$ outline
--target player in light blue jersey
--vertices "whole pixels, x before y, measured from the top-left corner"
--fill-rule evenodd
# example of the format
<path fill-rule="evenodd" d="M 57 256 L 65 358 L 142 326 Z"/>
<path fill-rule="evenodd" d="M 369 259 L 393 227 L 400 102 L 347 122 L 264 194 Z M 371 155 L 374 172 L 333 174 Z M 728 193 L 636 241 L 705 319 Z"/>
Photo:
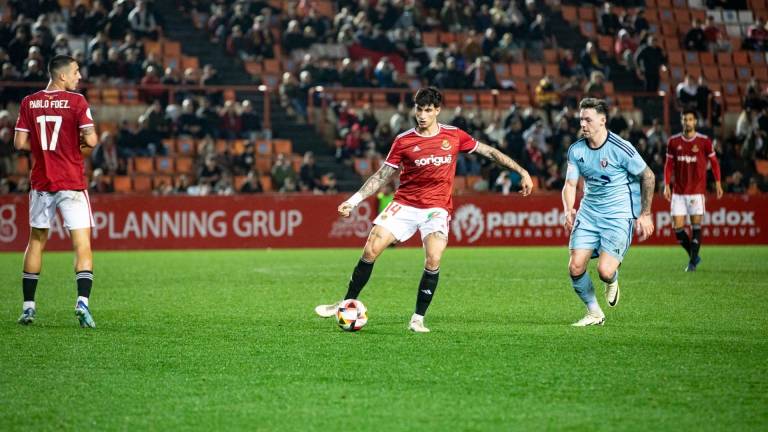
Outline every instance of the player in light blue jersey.
<path fill-rule="evenodd" d="M 569 270 L 573 287 L 587 308 L 587 314 L 573 326 L 603 325 L 605 316 L 596 299 L 594 287 L 587 271 L 589 260 L 597 254 L 598 260 L 597 269 L 601 280 L 605 282 L 605 297 L 609 306 L 614 307 L 619 300 L 618 269 L 630 245 L 635 224 L 641 242 L 653 234 L 654 227 L 651 215 L 651 203 L 655 186 L 655 177 L 635 148 L 630 143 L 606 129 L 607 102 L 588 97 L 580 102 L 580 124 L 583 137 L 570 146 L 568 153 L 566 181 L 562 193 L 565 216 L 564 227 L 571 232 L 569 246 L 570 251 Z M 584 193 L 578 212 L 574 208 L 578 179 L 584 177 Z"/>

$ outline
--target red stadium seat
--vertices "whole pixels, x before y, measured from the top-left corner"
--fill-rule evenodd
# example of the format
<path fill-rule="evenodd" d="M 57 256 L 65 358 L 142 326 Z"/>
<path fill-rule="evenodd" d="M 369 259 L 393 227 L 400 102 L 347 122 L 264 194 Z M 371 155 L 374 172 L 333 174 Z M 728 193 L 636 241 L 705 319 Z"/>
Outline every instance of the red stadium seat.
<path fill-rule="evenodd" d="M 30 170 L 30 166 L 29 159 L 25 156 L 21 155 L 17 157 L 16 161 L 15 174 L 18 175 L 27 175 Z"/>
<path fill-rule="evenodd" d="M 186 157 L 180 157 L 176 158 L 176 173 L 189 174 L 193 173 L 194 169 L 194 161 L 192 157 L 184 156 Z"/>
<path fill-rule="evenodd" d="M 284 154 L 288 155 L 292 153 L 292 144 L 290 140 L 284 139 L 273 139 L 273 145 L 275 154 Z"/>
<path fill-rule="evenodd" d="M 128 176 L 115 176 L 113 179 L 113 187 L 115 192 L 125 193 L 133 191 L 132 190 L 131 178 Z"/>
<path fill-rule="evenodd" d="M 133 170 L 132 172 L 144 174 L 151 174 L 154 172 L 153 159 L 149 157 L 135 157 L 132 159 L 133 163 Z"/>
<path fill-rule="evenodd" d="M 155 157 L 155 168 L 156 172 L 167 174 L 171 174 L 175 171 L 174 162 L 173 158 L 169 157 Z"/>
<path fill-rule="evenodd" d="M 146 175 L 133 176 L 133 191 L 138 192 L 148 192 L 152 191 L 151 176 Z"/>
<path fill-rule="evenodd" d="M 268 175 L 263 175 L 260 177 L 260 181 L 263 191 L 266 192 L 272 192 L 273 190 L 273 186 L 271 177 Z"/>

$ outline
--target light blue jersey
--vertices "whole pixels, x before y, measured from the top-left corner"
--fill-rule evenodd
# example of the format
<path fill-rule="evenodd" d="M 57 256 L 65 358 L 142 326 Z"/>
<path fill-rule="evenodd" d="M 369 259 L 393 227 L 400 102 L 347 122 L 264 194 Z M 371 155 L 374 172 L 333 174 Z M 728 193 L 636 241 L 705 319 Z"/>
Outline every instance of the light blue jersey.
<path fill-rule="evenodd" d="M 582 138 L 571 145 L 568 152 L 566 180 L 575 180 L 584 176 L 584 195 L 578 208 L 581 217 L 616 219 L 636 219 L 640 212 L 640 185 L 639 176 L 647 166 L 637 150 L 627 141 L 609 131 L 605 142 L 597 149 L 590 148 L 586 139 Z"/>

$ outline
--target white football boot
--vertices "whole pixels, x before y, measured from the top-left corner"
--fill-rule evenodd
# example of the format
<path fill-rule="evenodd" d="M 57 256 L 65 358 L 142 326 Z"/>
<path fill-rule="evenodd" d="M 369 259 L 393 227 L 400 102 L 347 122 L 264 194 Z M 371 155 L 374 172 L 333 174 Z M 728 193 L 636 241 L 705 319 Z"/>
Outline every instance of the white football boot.
<path fill-rule="evenodd" d="M 409 323 L 409 330 L 418 333 L 426 333 L 431 332 L 429 328 L 425 327 L 424 322 L 424 318 L 418 316 L 414 314 Z"/>
<path fill-rule="evenodd" d="M 336 314 L 338 307 L 341 302 L 338 302 L 333 304 L 321 305 L 316 306 L 315 313 L 319 316 L 325 318 L 331 317 Z"/>
<path fill-rule="evenodd" d="M 588 312 L 583 318 L 576 322 L 571 325 L 577 327 L 582 327 L 596 325 L 603 325 L 605 321 L 605 315 L 601 313 Z"/>

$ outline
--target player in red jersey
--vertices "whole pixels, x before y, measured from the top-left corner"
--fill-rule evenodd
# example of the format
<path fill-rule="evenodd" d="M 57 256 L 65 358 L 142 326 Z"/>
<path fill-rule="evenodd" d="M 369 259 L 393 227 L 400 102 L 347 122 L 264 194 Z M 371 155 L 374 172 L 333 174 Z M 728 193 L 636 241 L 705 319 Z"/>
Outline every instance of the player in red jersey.
<path fill-rule="evenodd" d="M 441 258 L 448 241 L 450 214 L 452 210 L 452 192 L 458 154 L 475 152 L 521 175 L 521 195 L 530 195 L 533 185 L 529 174 L 512 159 L 493 147 L 480 143 L 460 129 L 438 123 L 437 118 L 441 109 L 442 96 L 437 89 L 430 87 L 419 90 L 414 97 L 417 127 L 397 136 L 383 166 L 365 182 L 361 189 L 338 207 L 339 214 L 345 217 L 362 201 L 376 192 L 400 171 L 400 186 L 396 192 L 393 201 L 376 218 L 360 259 L 352 274 L 345 299 L 356 299 L 370 277 L 375 260 L 391 244 L 408 240 L 418 230 L 421 235 L 426 255 L 424 271 L 418 288 L 416 309 L 409 324 L 409 330 L 421 333 L 430 332 L 422 320 L 437 288 Z M 321 317 L 329 317 L 335 314 L 338 303 L 318 306 L 314 309 Z"/>
<path fill-rule="evenodd" d="M 50 80 L 47 88 L 27 96 L 21 102 L 19 115 L 15 129 L 14 147 L 18 150 L 26 150 L 32 152 L 31 187 L 29 208 L 30 236 L 24 257 L 22 286 L 24 299 L 23 312 L 18 322 L 22 324 L 30 324 L 34 321 L 36 312 L 34 297 L 42 265 L 42 255 L 48 236 L 48 231 L 58 209 L 62 216 L 64 226 L 70 231 L 75 257 L 75 269 L 78 295 L 75 307 L 75 313 L 82 327 L 95 327 L 88 303 L 93 280 L 90 232 L 93 222 L 84 170 L 83 156 L 81 152 L 89 153 L 98 141 L 88 103 L 82 95 L 74 92 L 81 77 L 78 64 L 73 57 L 58 55 L 49 62 L 48 69 Z"/>
<path fill-rule="evenodd" d="M 701 260 L 699 253 L 701 242 L 701 223 L 705 208 L 706 179 L 707 163 L 711 164 L 715 182 L 716 195 L 719 200 L 724 193 L 721 185 L 720 168 L 712 142 L 707 136 L 696 132 L 697 118 L 694 110 L 685 110 L 681 117 L 683 132 L 669 137 L 664 172 L 664 196 L 671 204 L 671 213 L 676 236 L 679 242 L 689 255 L 689 262 L 684 271 L 695 271 Z M 685 229 L 686 216 L 690 216 L 692 234 L 690 239 Z"/>

